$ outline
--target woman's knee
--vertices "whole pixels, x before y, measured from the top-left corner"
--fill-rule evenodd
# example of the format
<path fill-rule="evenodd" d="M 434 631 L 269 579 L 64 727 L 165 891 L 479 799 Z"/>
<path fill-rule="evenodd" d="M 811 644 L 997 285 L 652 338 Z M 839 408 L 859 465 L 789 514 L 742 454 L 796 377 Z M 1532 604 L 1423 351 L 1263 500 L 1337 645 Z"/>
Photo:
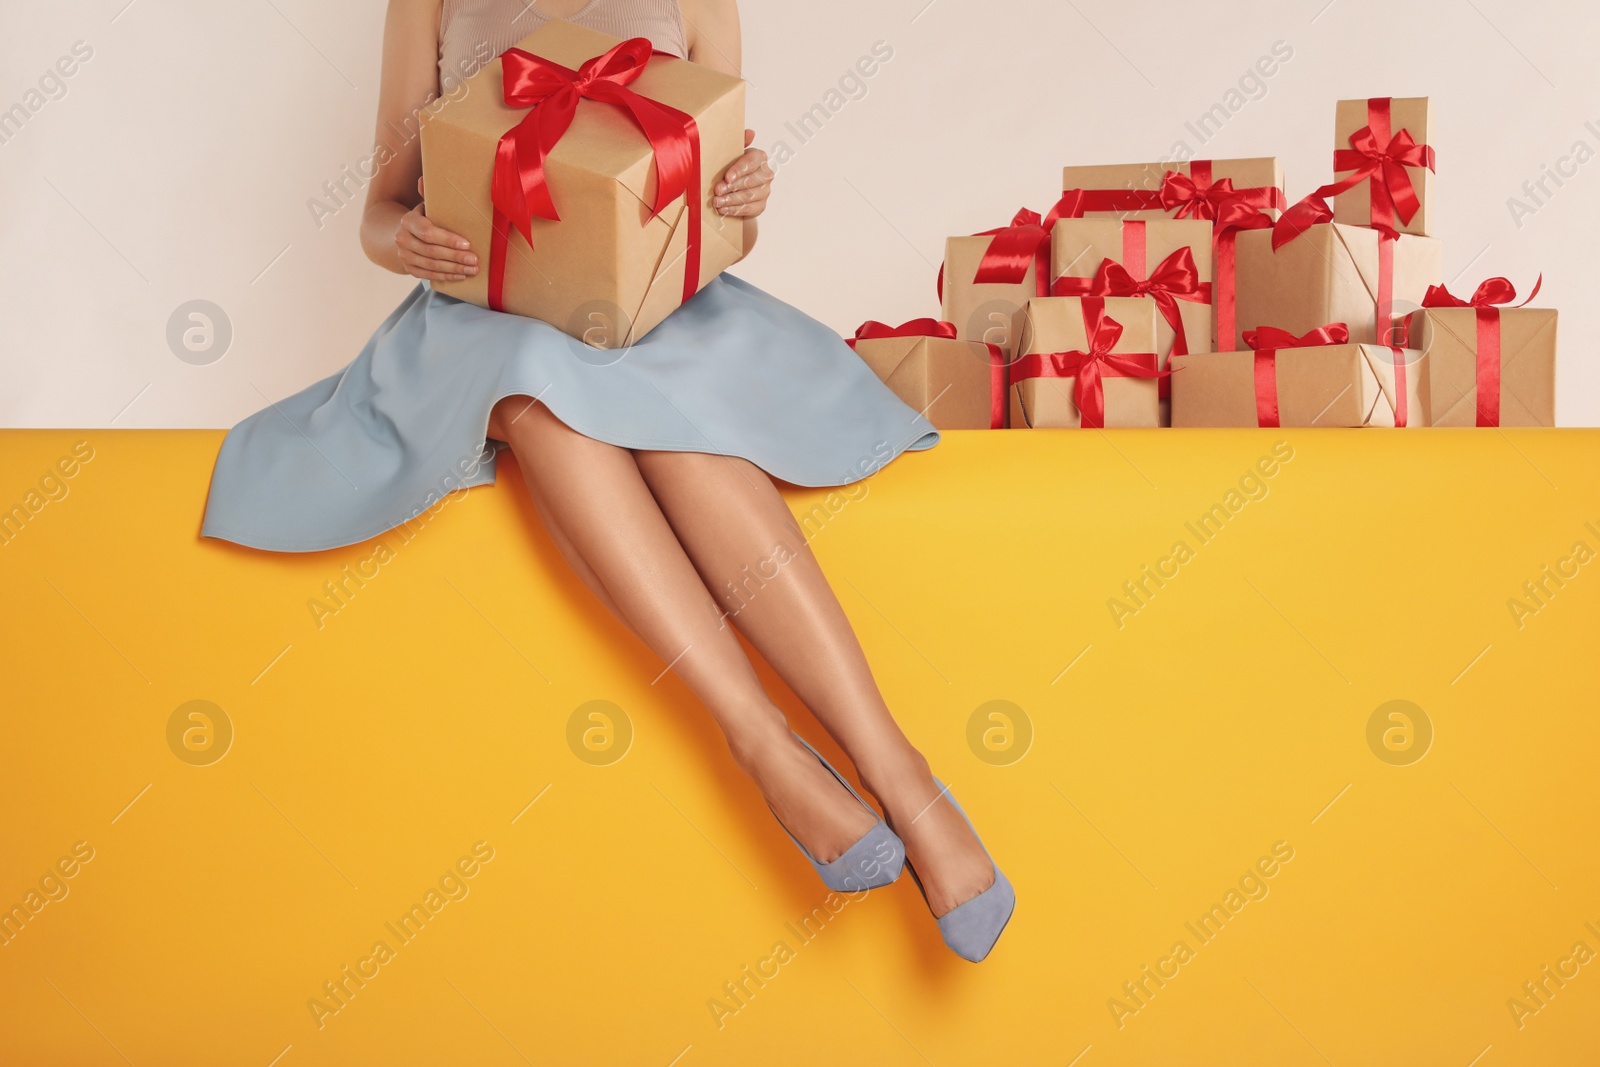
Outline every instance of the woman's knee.
<path fill-rule="evenodd" d="M 514 431 L 528 429 L 550 422 L 559 423 L 544 405 L 533 397 L 521 394 L 513 394 L 501 398 L 492 406 L 488 423 L 488 435 L 498 440 L 510 442 Z"/>

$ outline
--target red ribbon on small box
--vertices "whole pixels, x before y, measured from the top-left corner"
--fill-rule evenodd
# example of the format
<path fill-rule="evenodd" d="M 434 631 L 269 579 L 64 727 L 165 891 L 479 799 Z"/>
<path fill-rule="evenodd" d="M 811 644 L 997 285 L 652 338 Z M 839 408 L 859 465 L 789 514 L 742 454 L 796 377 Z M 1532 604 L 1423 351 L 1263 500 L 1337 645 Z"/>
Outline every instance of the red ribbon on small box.
<path fill-rule="evenodd" d="M 1049 353 L 1033 353 L 1022 356 L 1011 365 L 1011 379 L 1013 383 L 1032 378 L 1074 378 L 1074 401 L 1079 410 L 1081 428 L 1104 428 L 1105 406 L 1104 377 L 1166 378 L 1171 372 L 1158 370 L 1156 353 L 1115 353 L 1111 351 L 1123 335 L 1123 326 L 1105 313 L 1104 297 L 1082 297 L 1081 304 L 1088 349 Z"/>
<path fill-rule="evenodd" d="M 907 321 L 896 328 L 875 320 L 869 320 L 858 327 L 853 338 L 846 339 L 846 343 L 854 350 L 857 341 L 901 337 L 923 337 L 956 340 L 957 332 L 955 324 L 925 317 Z M 986 342 L 968 342 L 984 344 L 989 353 L 990 379 L 990 429 L 1006 429 L 1008 392 L 1007 365 L 1002 351 L 998 345 Z"/>
<path fill-rule="evenodd" d="M 988 236 L 992 238 L 973 279 L 973 284 L 1017 284 L 1023 281 L 1030 266 L 1034 266 L 1036 278 L 1036 295 L 1043 297 L 1049 294 L 1051 232 L 1056 222 L 1063 217 L 1062 211 L 1068 200 L 1064 197 L 1043 216 L 1028 208 L 1019 209 L 1009 226 L 979 232 L 971 236 Z M 941 263 L 937 284 L 938 299 L 943 300 L 944 267 Z"/>
<path fill-rule="evenodd" d="M 1378 343 L 1389 347 L 1393 354 L 1396 393 L 1395 404 L 1396 427 L 1404 428 L 1408 421 L 1407 373 L 1404 352 L 1408 340 L 1406 323 L 1396 324 L 1393 312 L 1394 262 L 1394 247 L 1399 238 L 1398 232 L 1390 226 L 1375 223 L 1372 227 L 1379 234 L 1378 289 L 1376 296 L 1375 334 Z M 1316 225 L 1333 222 L 1333 211 L 1324 198 L 1331 186 L 1324 186 L 1286 211 L 1274 225 L 1272 243 L 1274 252 Z"/>
<path fill-rule="evenodd" d="M 1210 304 L 1212 299 L 1212 284 L 1200 280 L 1191 249 L 1187 246 L 1179 247 L 1147 274 L 1148 229 L 1142 220 L 1124 220 L 1121 224 L 1123 260 L 1103 259 L 1092 278 L 1065 276 L 1057 279 L 1050 289 L 1053 296 L 1135 297 L 1149 295 L 1175 333 L 1171 355 L 1187 355 L 1189 351 L 1185 329 L 1178 300 Z M 1162 396 L 1169 396 L 1169 379 L 1162 379 Z"/>
<path fill-rule="evenodd" d="M 1444 285 L 1431 285 L 1422 302 L 1422 308 L 1476 308 L 1476 425 L 1480 427 L 1495 427 L 1499 425 L 1501 382 L 1501 307 L 1496 305 L 1509 305 L 1516 297 L 1516 291 L 1507 278 L 1495 277 L 1482 282 L 1470 299 L 1464 300 L 1452 295 Z M 1524 307 L 1536 296 L 1542 285 L 1542 274 L 1526 299 L 1515 307 Z"/>
<path fill-rule="evenodd" d="M 657 193 L 650 218 L 658 217 L 679 195 L 685 198 L 688 231 L 682 299 L 685 303 L 698 292 L 702 241 L 701 149 L 698 127 L 691 115 L 647 98 L 628 88 L 654 58 L 668 54 L 653 51 L 648 38 L 630 39 L 583 63 L 576 71 L 515 47 L 503 53 L 503 96 L 508 107 L 532 109 L 499 140 L 490 191 L 494 210 L 488 289 L 489 307 L 502 311 L 510 227 L 516 227 L 532 247 L 532 218 L 559 220 L 545 170 L 547 155 L 568 131 L 582 100 L 613 104 L 629 115 L 652 145 L 657 171 Z"/>
<path fill-rule="evenodd" d="M 1370 215 L 1373 228 L 1394 228 L 1396 217 L 1408 224 L 1420 208 L 1420 200 L 1406 167 L 1424 167 L 1431 171 L 1435 170 L 1435 151 L 1430 145 L 1418 144 L 1407 128 L 1392 134 L 1391 110 L 1392 98 L 1371 98 L 1368 102 L 1368 125 L 1349 137 L 1350 148 L 1335 150 L 1334 170 L 1352 170 L 1345 178 L 1320 188 L 1315 195 L 1330 198 L 1370 179 Z"/>
<path fill-rule="evenodd" d="M 1276 364 L 1276 353 L 1283 349 L 1345 345 L 1349 343 L 1349 331 L 1344 323 L 1334 323 L 1317 328 L 1299 337 L 1288 331 L 1268 326 L 1245 332 L 1243 338 L 1249 348 L 1255 350 L 1254 363 L 1254 381 L 1258 426 L 1265 428 L 1278 428 L 1280 424 Z"/>
<path fill-rule="evenodd" d="M 1164 210 L 1174 218 L 1215 219 L 1225 204 L 1235 201 L 1257 209 L 1283 208 L 1286 203 L 1282 189 L 1275 186 L 1251 187 L 1235 190 L 1231 179 L 1212 180 L 1213 160 L 1195 160 L 1190 162 L 1188 175 L 1175 170 L 1166 170 L 1159 190 L 1114 189 L 1067 189 L 1060 204 L 1062 218 L 1083 218 L 1087 212 L 1124 212 L 1140 210 Z"/>

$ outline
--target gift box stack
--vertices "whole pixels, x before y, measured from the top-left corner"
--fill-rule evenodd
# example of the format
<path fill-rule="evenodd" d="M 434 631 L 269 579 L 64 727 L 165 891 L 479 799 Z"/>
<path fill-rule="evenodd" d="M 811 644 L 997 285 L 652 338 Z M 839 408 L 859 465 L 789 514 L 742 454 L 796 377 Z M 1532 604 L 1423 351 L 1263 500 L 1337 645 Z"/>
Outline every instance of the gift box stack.
<path fill-rule="evenodd" d="M 1435 234 L 1433 116 L 1429 98 L 1340 100 L 1335 115 L 1334 179 L 1291 207 L 1277 159 L 1260 158 L 1064 168 L 1062 197 L 1046 214 L 1020 210 L 1005 227 L 948 239 L 938 287 L 943 316 L 894 327 L 869 322 L 856 334 L 855 349 L 894 390 L 940 428 L 1381 426 L 1554 426 L 1557 312 L 1518 305 L 1510 282 L 1493 277 L 1464 300 L 1442 286 L 1442 247 Z"/>

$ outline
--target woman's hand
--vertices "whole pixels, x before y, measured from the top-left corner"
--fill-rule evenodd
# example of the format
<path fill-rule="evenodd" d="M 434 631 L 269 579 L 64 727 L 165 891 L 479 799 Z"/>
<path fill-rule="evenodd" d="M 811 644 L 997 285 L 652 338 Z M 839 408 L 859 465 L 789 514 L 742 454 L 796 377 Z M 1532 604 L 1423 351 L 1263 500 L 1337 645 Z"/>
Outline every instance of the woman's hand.
<path fill-rule="evenodd" d="M 402 217 L 395 234 L 395 243 L 404 272 L 421 279 L 435 281 L 461 281 L 478 273 L 478 261 L 467 240 L 432 223 L 424 211 L 424 204 L 418 204 Z M 423 181 L 419 178 L 417 188 L 420 196 L 423 192 Z"/>
<path fill-rule="evenodd" d="M 747 129 L 745 133 L 746 151 L 726 173 L 714 189 L 713 205 L 722 215 L 750 219 L 757 217 L 764 211 L 775 175 L 769 165 L 766 153 L 759 149 L 749 147 L 754 141 L 754 131 Z"/>

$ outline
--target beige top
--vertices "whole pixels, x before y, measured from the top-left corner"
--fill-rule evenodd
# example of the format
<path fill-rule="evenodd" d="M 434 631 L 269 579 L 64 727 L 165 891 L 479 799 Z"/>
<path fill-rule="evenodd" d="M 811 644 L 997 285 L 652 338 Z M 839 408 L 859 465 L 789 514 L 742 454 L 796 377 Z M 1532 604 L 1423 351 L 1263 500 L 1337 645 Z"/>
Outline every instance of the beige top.
<path fill-rule="evenodd" d="M 538 12 L 534 0 L 443 0 L 439 36 L 439 65 L 442 90 L 446 92 L 459 80 L 468 77 L 550 20 Z M 567 21 L 625 39 L 645 36 L 657 49 L 686 59 L 688 49 L 682 14 L 677 0 L 591 0 Z"/>

